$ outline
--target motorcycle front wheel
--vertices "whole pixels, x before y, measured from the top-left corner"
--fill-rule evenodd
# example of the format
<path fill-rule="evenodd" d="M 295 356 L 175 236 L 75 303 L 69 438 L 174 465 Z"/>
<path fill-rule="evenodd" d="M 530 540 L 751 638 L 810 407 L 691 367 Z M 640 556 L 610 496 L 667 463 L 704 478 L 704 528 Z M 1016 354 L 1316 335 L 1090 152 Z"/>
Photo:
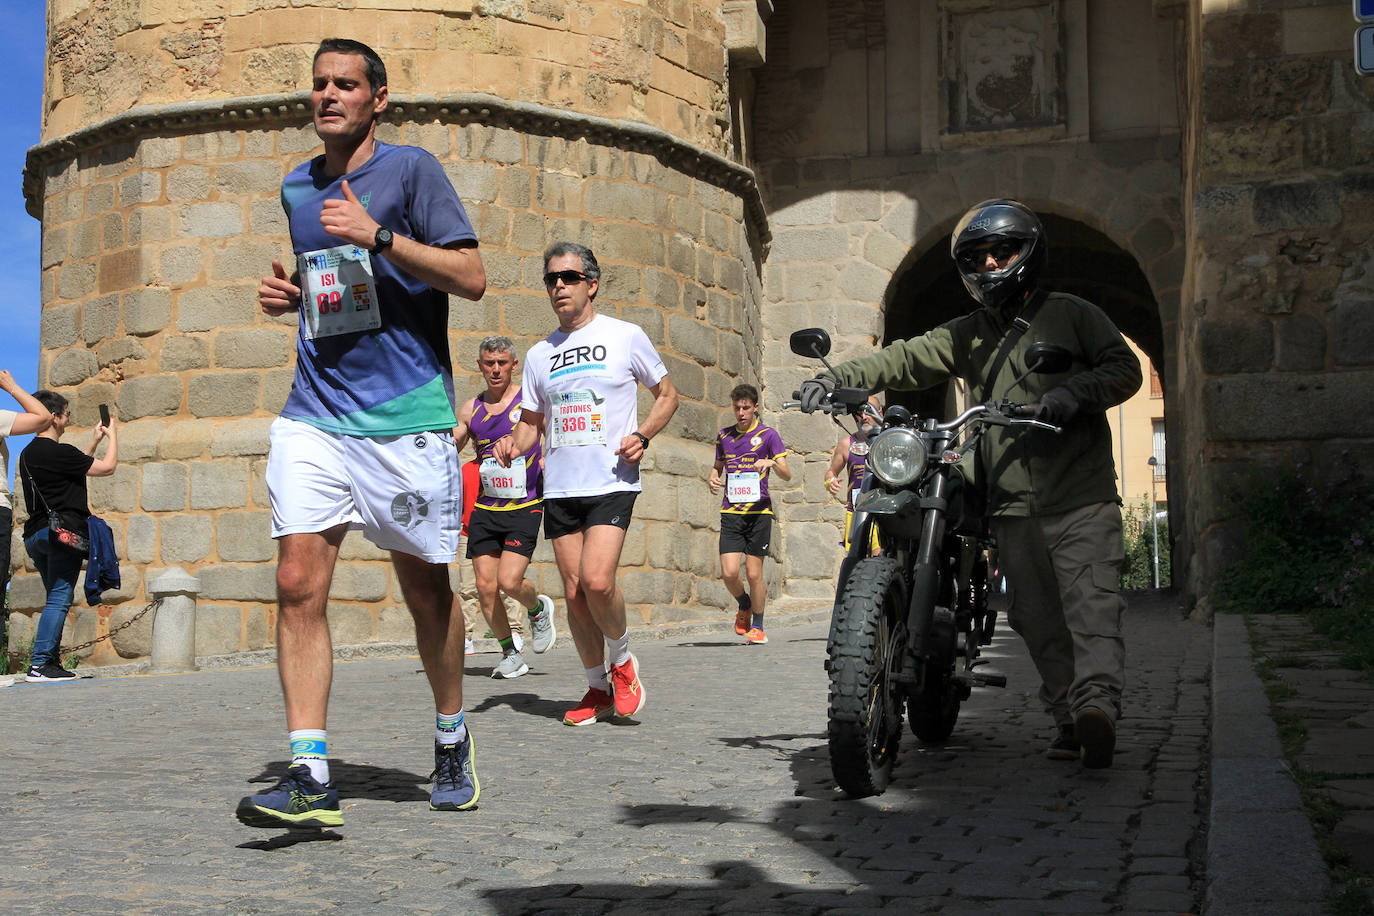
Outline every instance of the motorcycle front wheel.
<path fill-rule="evenodd" d="M 868 557 L 856 564 L 845 584 L 828 651 L 830 687 L 828 717 L 828 744 L 833 775 L 839 787 L 854 798 L 881 794 L 886 788 L 899 746 L 902 721 L 902 699 L 895 675 L 900 659 L 899 634 L 907 603 L 906 588 L 897 559 L 886 557 Z"/>

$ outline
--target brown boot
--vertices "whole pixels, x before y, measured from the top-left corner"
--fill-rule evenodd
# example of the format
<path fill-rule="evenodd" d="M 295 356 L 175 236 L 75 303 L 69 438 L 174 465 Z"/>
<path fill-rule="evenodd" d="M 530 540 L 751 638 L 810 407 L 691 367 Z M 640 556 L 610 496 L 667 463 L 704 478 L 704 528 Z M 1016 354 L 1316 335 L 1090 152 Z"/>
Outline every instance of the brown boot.
<path fill-rule="evenodd" d="M 1076 735 L 1074 723 L 1062 723 L 1057 726 L 1057 734 L 1045 751 L 1046 758 L 1056 760 L 1074 761 L 1080 758 L 1081 747 Z"/>
<path fill-rule="evenodd" d="M 1094 707 L 1085 707 L 1076 714 L 1074 726 L 1076 736 L 1082 747 L 1082 762 L 1085 767 L 1097 769 L 1111 767 L 1115 744 L 1115 728 L 1111 718 L 1103 711 Z"/>

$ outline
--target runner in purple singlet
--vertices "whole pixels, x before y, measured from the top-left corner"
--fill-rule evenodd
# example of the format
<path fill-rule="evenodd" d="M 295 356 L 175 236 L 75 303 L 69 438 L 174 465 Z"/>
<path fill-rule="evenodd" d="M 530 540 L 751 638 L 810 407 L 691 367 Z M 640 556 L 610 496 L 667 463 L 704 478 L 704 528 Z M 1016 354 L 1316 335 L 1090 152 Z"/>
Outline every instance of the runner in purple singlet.
<path fill-rule="evenodd" d="M 519 361 L 511 338 L 493 334 L 479 343 L 478 367 L 488 387 L 485 392 L 462 406 L 454 436 L 459 450 L 471 438 L 480 464 L 481 488 L 468 524 L 467 556 L 472 562 L 481 610 L 501 646 L 503 656 L 491 676 L 514 679 L 529 671 L 521 646 L 516 643 L 500 597 L 503 592 L 529 612 L 532 648 L 540 655 L 554 645 L 556 638 L 552 599 L 540 593 L 525 575 L 537 541 L 543 514 L 542 481 L 542 434 L 526 452 L 512 459 L 508 468 L 500 465 L 491 454 L 496 441 L 512 432 L 519 420 L 521 389 L 511 381 Z"/>
<path fill-rule="evenodd" d="M 877 430 L 878 422 L 874 417 L 864 414 L 857 432 L 841 440 L 834 448 L 825 478 L 826 489 L 837 498 L 843 497 L 846 508 L 842 545 L 847 553 L 850 546 L 850 525 L 852 518 L 854 502 L 864 478 L 869 447 L 868 437 Z M 881 413 L 881 408 L 875 396 L 868 399 L 877 411 Z M 840 477 L 841 471 L 845 471 L 845 477 Z"/>

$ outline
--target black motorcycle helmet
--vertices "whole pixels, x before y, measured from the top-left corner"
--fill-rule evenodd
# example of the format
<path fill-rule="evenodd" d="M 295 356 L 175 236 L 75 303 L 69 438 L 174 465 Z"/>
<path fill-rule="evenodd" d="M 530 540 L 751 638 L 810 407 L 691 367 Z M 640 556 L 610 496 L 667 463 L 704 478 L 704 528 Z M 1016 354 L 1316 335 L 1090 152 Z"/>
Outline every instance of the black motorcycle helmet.
<path fill-rule="evenodd" d="M 1046 241 L 1043 226 L 1034 212 L 1019 202 L 1007 199 L 991 199 L 975 205 L 961 219 L 951 234 L 951 254 L 967 291 L 978 303 L 991 308 L 998 308 L 1010 301 L 1018 301 L 1026 290 L 1034 287 L 1046 261 Z M 1005 240 L 1009 246 L 1019 246 L 1019 255 L 1004 269 L 980 273 L 969 249 L 990 240 Z"/>

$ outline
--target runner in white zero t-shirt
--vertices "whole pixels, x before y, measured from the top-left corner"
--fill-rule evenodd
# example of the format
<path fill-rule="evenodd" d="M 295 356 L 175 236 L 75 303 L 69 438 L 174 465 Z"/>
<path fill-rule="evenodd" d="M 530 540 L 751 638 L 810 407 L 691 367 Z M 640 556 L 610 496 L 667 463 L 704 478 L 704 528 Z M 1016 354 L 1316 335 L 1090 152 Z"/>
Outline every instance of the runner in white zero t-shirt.
<path fill-rule="evenodd" d="M 639 464 L 651 438 L 664 428 L 678 406 L 678 395 L 657 352 L 640 326 L 596 313 L 593 303 L 599 287 L 600 268 L 590 248 L 561 241 L 545 252 L 545 283 L 560 328 L 527 352 L 520 420 L 512 434 L 497 441 L 492 454 L 503 464 L 528 449 L 542 429 L 545 433 L 545 536 L 552 544 L 564 586 L 572 634 L 587 675 L 589 689 L 578 705 L 565 714 L 564 724 L 578 726 L 616 716 L 634 716 L 646 702 L 635 657 L 629 651 L 625 603 L 615 574 L 639 484 Z M 643 384 L 655 399 L 643 423 L 637 417 L 637 386 Z"/>

